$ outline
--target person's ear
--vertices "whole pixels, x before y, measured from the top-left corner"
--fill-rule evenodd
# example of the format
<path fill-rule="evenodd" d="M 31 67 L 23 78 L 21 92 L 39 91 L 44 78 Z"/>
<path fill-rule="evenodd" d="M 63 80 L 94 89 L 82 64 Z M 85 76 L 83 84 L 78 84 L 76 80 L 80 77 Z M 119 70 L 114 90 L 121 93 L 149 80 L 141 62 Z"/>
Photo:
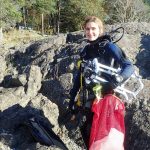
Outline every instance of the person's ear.
<path fill-rule="evenodd" d="M 103 29 L 101 28 L 99 28 L 99 35 L 102 35 L 103 33 Z"/>

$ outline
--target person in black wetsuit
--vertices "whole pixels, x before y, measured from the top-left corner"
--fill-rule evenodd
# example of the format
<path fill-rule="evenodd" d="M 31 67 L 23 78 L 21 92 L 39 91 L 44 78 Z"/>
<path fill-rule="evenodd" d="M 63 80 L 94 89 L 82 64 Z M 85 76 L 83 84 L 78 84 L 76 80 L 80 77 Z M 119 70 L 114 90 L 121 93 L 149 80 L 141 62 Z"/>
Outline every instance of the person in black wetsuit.
<path fill-rule="evenodd" d="M 86 18 L 83 26 L 84 28 L 85 35 L 88 41 L 87 40 L 87 44 L 83 50 L 80 55 L 81 59 L 86 61 L 87 60 L 91 60 L 95 58 L 98 58 L 99 62 L 106 65 L 110 66 L 111 64 L 112 59 L 114 59 L 114 64 L 120 67 L 121 69 L 119 76 L 110 76 L 108 80 L 110 81 L 109 83 L 110 89 L 114 89 L 121 83 L 126 80 L 131 76 L 134 71 L 133 65 L 132 65 L 131 61 L 127 58 L 122 50 L 108 38 L 106 37 L 108 36 L 104 36 L 104 29 L 102 21 L 98 18 L 94 16 L 90 16 Z M 74 107 L 73 108 L 74 104 L 75 98 L 81 86 L 80 79 L 81 70 L 79 68 L 79 70 L 75 79 L 73 87 L 70 91 L 70 98 L 69 109 L 73 111 Z"/>
<path fill-rule="evenodd" d="M 80 55 L 82 62 L 83 60 L 85 61 L 92 60 L 96 57 L 99 61 L 99 62 L 105 65 L 111 66 L 111 63 L 113 59 L 114 61 L 114 68 L 116 65 L 116 68 L 120 67 L 121 68 L 120 72 L 118 76 L 110 76 L 106 79 L 109 81 L 107 85 L 106 84 L 98 83 L 102 85 L 101 93 L 106 94 L 113 91 L 117 86 L 126 80 L 131 76 L 134 71 L 134 70 L 133 66 L 131 62 L 125 55 L 123 51 L 106 36 L 104 34 L 104 29 L 102 21 L 98 18 L 94 16 L 90 16 L 86 18 L 83 26 L 84 28 L 85 35 L 87 39 L 87 44 L 82 51 Z M 75 116 L 76 111 L 75 102 L 75 98 L 81 86 L 80 76 L 81 76 L 81 66 L 80 68 L 75 79 L 73 87 L 70 91 L 70 96 L 69 109 L 72 113 L 72 116 L 74 116 Z M 89 107 L 87 112 L 86 110 L 86 117 L 87 119 L 82 128 L 84 131 L 84 135 L 86 143 L 88 146 L 89 133 L 92 121 L 92 114 Z M 84 76 L 83 77 L 83 81 L 82 85 L 86 87 L 85 83 Z M 73 117 L 71 117 L 71 121 Z M 94 88 L 89 88 L 92 89 Z"/>

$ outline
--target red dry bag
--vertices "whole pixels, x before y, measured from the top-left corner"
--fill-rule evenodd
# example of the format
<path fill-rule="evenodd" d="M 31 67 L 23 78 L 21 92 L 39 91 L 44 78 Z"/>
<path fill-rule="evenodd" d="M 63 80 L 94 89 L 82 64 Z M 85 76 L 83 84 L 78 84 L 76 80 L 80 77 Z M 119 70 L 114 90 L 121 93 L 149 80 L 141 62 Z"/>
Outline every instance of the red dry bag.
<path fill-rule="evenodd" d="M 120 99 L 113 95 L 109 94 L 103 98 L 99 100 L 95 100 L 92 106 L 92 112 L 94 112 L 93 120 L 91 129 L 89 146 L 89 150 L 124 150 L 124 140 L 125 132 L 124 117 L 124 113 L 125 109 L 124 104 Z"/>

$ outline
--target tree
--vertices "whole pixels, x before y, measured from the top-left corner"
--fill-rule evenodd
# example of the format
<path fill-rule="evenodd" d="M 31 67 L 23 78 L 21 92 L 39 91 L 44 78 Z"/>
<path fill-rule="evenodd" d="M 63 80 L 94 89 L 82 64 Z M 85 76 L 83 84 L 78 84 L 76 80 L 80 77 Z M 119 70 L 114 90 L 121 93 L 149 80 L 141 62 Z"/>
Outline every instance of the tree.
<path fill-rule="evenodd" d="M 57 17 L 58 15 L 57 19 L 58 17 L 57 22 L 57 34 L 59 34 L 60 30 L 60 18 L 61 4 L 61 0 L 58 0 L 57 3 Z"/>
<path fill-rule="evenodd" d="M 40 15 L 41 15 L 41 30 L 43 36 L 44 33 L 44 15 L 56 13 L 56 9 L 57 1 L 55 0 L 36 0 L 36 2 L 33 6 L 33 9 L 36 10 L 37 14 Z"/>
<path fill-rule="evenodd" d="M 1 0 L 0 9 L 0 34 L 1 40 L 3 36 L 2 29 L 5 28 L 6 28 L 10 26 L 15 26 L 16 22 L 20 21 L 22 17 L 21 18 L 21 13 L 17 10 L 21 9 L 19 7 L 19 5 L 15 5 L 14 1 L 15 2 L 16 1 L 10 0 Z"/>
<path fill-rule="evenodd" d="M 21 0 L 23 1 L 23 5 L 22 6 L 21 11 L 23 18 L 24 19 L 20 22 L 22 23 L 23 22 L 23 26 L 26 28 L 24 29 L 28 28 L 28 21 L 27 23 L 28 19 L 27 21 L 28 17 L 28 10 L 31 9 L 32 9 L 32 7 L 36 2 L 36 0 L 28 1 L 30 0 Z"/>
<path fill-rule="evenodd" d="M 111 1 L 107 0 L 104 3 L 104 7 L 107 14 L 108 15 L 107 20 L 109 23 L 122 22 L 140 21 L 147 21 L 149 17 L 148 15 L 149 9 L 149 7 L 148 6 L 144 4 L 143 0 L 112 0 Z"/>
<path fill-rule="evenodd" d="M 102 7 L 102 0 L 66 0 L 62 2 L 62 7 L 60 16 L 61 26 L 62 31 L 68 32 L 69 31 L 81 30 L 82 28 L 82 24 L 85 17 L 89 15 L 94 15 L 99 17 L 103 19 L 104 15 L 104 11 Z"/>

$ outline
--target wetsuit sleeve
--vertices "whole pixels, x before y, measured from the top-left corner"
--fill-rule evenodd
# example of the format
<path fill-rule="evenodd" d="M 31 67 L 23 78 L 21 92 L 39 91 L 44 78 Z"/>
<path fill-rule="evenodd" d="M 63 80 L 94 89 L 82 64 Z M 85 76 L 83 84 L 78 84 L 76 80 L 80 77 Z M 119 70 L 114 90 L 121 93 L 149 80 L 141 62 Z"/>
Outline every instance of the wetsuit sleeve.
<path fill-rule="evenodd" d="M 121 68 L 120 74 L 123 78 L 125 80 L 129 78 L 132 74 L 134 72 L 134 68 L 133 65 L 129 59 L 125 57 L 121 49 L 115 44 L 111 42 L 110 42 L 106 44 L 106 48 L 108 51 L 109 55 L 113 55 L 112 56 L 117 62 L 120 66 Z"/>

